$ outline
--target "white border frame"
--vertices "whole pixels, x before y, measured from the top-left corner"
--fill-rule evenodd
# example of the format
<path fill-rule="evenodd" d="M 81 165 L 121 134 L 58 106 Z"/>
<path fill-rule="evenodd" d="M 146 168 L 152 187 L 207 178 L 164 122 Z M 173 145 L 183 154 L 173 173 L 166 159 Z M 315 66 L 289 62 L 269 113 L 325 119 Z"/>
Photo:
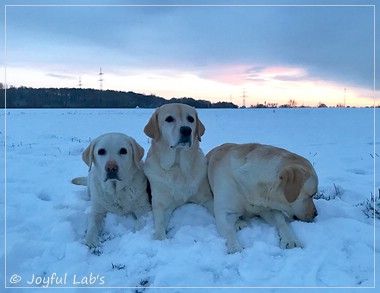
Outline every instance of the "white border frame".
<path fill-rule="evenodd" d="M 6 234 L 7 230 L 6 217 L 6 200 L 7 180 L 6 171 L 7 155 L 6 151 L 7 147 L 6 141 L 7 127 L 6 119 L 7 81 L 7 31 L 6 27 L 7 19 L 7 7 L 373 7 L 374 37 L 374 56 L 373 73 L 374 71 L 373 84 L 373 97 L 374 103 L 373 107 L 374 127 L 374 184 L 373 188 L 374 202 L 374 207 L 376 207 L 376 115 L 376 5 L 362 4 L 271 4 L 4 4 L 4 85 L 5 89 L 4 126 L 4 136 L 5 140 L 4 153 L 4 289 L 47 289 L 39 286 L 9 286 L 9 281 L 7 277 L 7 273 Z M 372 289 L 376 288 L 376 219 L 374 214 L 373 220 L 374 230 L 374 260 L 374 281 L 373 286 L 361 287 L 362 286 L 352 287 L 348 286 L 336 287 L 303 286 L 299 287 L 292 286 L 288 287 L 274 286 L 276 287 L 266 286 L 220 286 L 214 287 L 210 286 L 192 287 L 194 286 L 178 287 L 170 287 L 166 286 L 162 287 L 146 287 L 142 286 L 128 287 L 119 286 L 115 287 L 99 286 L 91 286 L 87 287 L 81 286 L 49 286 L 48 289 L 149 289 L 240 289 Z"/>

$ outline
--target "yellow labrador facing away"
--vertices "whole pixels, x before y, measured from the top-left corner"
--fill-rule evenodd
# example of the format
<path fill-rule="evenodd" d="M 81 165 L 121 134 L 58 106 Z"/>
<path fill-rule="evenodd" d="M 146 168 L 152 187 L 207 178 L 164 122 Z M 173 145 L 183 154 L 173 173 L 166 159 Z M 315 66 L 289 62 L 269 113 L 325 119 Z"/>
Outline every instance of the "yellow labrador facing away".
<path fill-rule="evenodd" d="M 144 149 L 132 138 L 124 134 L 118 133 L 107 133 L 95 139 L 91 143 L 82 154 L 83 161 L 89 166 L 88 178 L 84 177 L 74 178 L 71 182 L 78 185 L 87 185 L 89 194 L 91 199 L 91 208 L 88 219 L 88 224 L 85 242 L 89 247 L 94 248 L 98 246 L 98 236 L 104 216 L 108 212 L 124 215 L 131 213 L 135 215 L 137 219 L 137 228 L 141 228 L 141 217 L 151 210 L 147 189 L 147 179 L 143 171 L 142 158 L 144 154 Z"/>
<path fill-rule="evenodd" d="M 213 205 L 212 195 L 207 178 L 207 162 L 205 157 L 199 146 L 199 142 L 206 129 L 199 119 L 196 111 L 193 107 L 183 104 L 173 103 L 175 104 L 167 104 L 157 108 L 144 129 L 145 134 L 152 139 L 151 145 L 146 158 L 144 169 L 150 183 L 152 194 L 152 205 L 155 227 L 155 238 L 161 240 L 166 238 L 166 229 L 172 212 L 179 206 L 189 202 L 200 204 L 208 208 L 212 213 Z"/>
<path fill-rule="evenodd" d="M 317 211 L 313 201 L 313 196 L 317 192 L 318 178 L 315 171 L 309 161 L 302 157 L 280 148 L 266 145 L 254 144 L 225 144 L 212 150 L 207 154 L 208 164 L 208 175 L 210 184 L 214 197 L 214 210 L 218 232 L 227 240 L 228 253 L 233 253 L 243 250 L 238 241 L 235 226 L 241 217 L 259 216 L 277 228 L 280 238 L 280 247 L 285 248 L 302 247 L 287 222 L 285 216 L 303 221 L 311 221 L 317 216 Z"/>

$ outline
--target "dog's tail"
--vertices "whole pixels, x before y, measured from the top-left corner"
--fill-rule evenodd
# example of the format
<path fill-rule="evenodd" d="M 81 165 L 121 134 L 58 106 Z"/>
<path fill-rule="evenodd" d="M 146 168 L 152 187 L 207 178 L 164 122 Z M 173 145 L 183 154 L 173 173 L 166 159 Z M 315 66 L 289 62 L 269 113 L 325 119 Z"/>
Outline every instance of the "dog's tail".
<path fill-rule="evenodd" d="M 87 177 L 77 177 L 73 179 L 72 180 L 71 182 L 76 185 L 80 185 L 87 186 Z"/>

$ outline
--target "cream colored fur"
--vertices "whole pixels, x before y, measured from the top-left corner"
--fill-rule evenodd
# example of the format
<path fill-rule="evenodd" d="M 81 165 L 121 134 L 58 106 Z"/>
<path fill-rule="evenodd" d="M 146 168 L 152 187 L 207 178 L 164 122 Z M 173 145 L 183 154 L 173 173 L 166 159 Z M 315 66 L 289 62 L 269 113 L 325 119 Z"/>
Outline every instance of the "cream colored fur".
<path fill-rule="evenodd" d="M 95 139 L 91 143 L 82 154 L 83 161 L 89 166 L 88 178 L 84 177 L 73 178 L 72 183 L 82 185 L 87 185 L 91 203 L 91 210 L 89 214 L 88 221 L 87 231 L 85 240 L 87 245 L 92 248 L 97 247 L 99 243 L 98 236 L 104 216 L 108 211 L 119 215 L 134 214 L 138 220 L 136 225 L 139 229 L 142 225 L 142 217 L 151 210 L 147 190 L 147 179 L 143 171 L 142 158 L 144 154 L 143 148 L 132 138 L 126 135 L 118 133 L 107 133 Z"/>
<path fill-rule="evenodd" d="M 277 227 L 280 237 L 280 247 L 285 248 L 290 248 L 302 246 L 287 223 L 286 217 L 295 218 L 305 221 L 311 221 L 317 214 L 313 199 L 313 195 L 317 192 L 318 178 L 310 162 L 304 158 L 282 149 L 267 145 L 253 144 L 225 144 L 214 149 L 207 154 L 208 164 L 208 177 L 214 197 L 214 208 L 217 228 L 220 233 L 227 241 L 228 252 L 232 253 L 243 250 L 237 239 L 235 224 L 240 222 L 239 218 L 244 217 L 260 216 L 267 222 Z"/>
<path fill-rule="evenodd" d="M 166 229 L 172 213 L 177 207 L 190 202 L 200 204 L 208 208 L 212 213 L 213 205 L 212 196 L 207 179 L 207 163 L 204 155 L 199 146 L 199 142 L 204 133 L 205 129 L 198 117 L 196 110 L 192 107 L 182 104 L 167 104 L 156 109 L 145 128 L 144 133 L 152 139 L 151 144 L 145 163 L 145 172 L 150 182 L 152 193 L 152 205 L 155 227 L 155 238 L 161 240 L 166 238 Z"/>

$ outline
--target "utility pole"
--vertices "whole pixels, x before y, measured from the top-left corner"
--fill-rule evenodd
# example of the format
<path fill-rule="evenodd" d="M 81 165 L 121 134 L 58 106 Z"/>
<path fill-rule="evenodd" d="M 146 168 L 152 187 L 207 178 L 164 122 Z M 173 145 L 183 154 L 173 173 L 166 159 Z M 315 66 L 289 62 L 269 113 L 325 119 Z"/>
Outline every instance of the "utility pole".
<path fill-rule="evenodd" d="M 243 97 L 242 95 L 243 101 L 243 106 L 241 107 L 246 108 L 246 91 L 244 87 L 243 92 Z"/>
<path fill-rule="evenodd" d="M 103 77 L 104 73 L 103 73 L 101 68 L 100 67 L 100 71 L 98 75 L 99 75 L 100 89 L 101 90 L 103 90 L 103 81 L 104 81 Z"/>
<path fill-rule="evenodd" d="M 78 85 L 81 90 L 82 87 L 81 76 L 79 76 L 79 81 Z"/>
<path fill-rule="evenodd" d="M 346 109 L 346 88 L 344 88 L 344 106 Z"/>

